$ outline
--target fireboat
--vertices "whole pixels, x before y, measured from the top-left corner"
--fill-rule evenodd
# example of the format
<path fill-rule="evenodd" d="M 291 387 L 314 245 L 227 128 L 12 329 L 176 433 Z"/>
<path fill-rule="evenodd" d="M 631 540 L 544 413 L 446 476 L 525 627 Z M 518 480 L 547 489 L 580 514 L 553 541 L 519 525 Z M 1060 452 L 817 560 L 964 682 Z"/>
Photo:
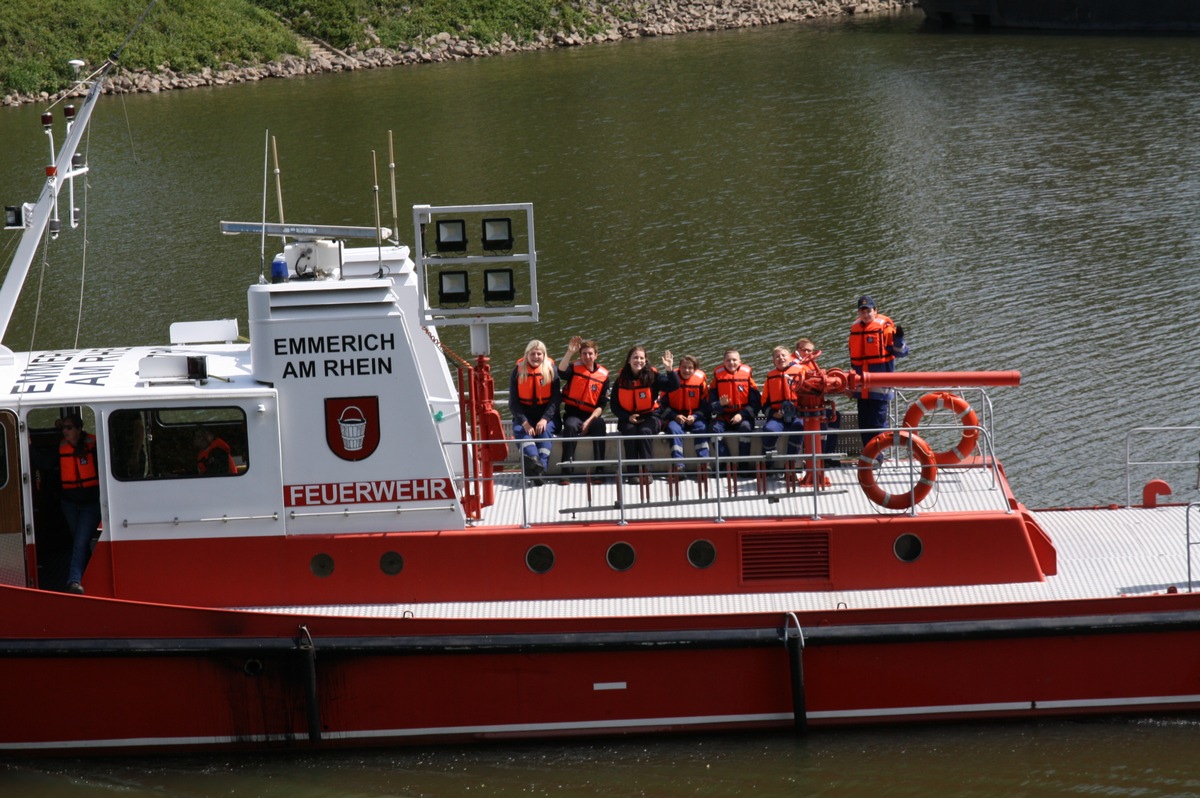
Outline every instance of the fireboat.
<path fill-rule="evenodd" d="M 884 385 L 913 394 L 910 406 L 845 467 L 826 468 L 819 423 L 804 429 L 801 457 L 774 472 L 757 450 L 748 457 L 662 457 L 639 461 L 576 462 L 573 478 L 533 487 L 496 403 L 488 341 L 490 325 L 538 321 L 534 207 L 522 202 L 412 207 L 412 246 L 380 224 L 358 227 L 222 221 L 221 232 L 281 241 L 281 250 L 247 291 L 246 343 L 238 319 L 181 320 L 162 345 L 23 352 L 0 348 L 0 508 L 0 678 L 9 685 L 0 749 L 7 754 L 312 749 L 591 735 L 775 728 L 801 733 L 828 726 L 1200 710 L 1199 596 L 1193 592 L 1189 553 L 1197 506 L 1165 502 L 1167 483 L 1148 479 L 1139 501 L 1087 509 L 1030 510 L 1013 494 L 993 443 L 990 392 L 1019 385 L 1015 371 L 859 375 L 833 367 L 809 371 L 802 389 L 813 404 Z M 23 236 L 0 293 L 0 332 L 6 330 L 38 242 L 63 232 L 59 211 L 89 167 L 77 152 L 111 61 L 87 77 L 81 108 L 66 106 L 66 136 L 56 153 L 54 115 L 42 117 L 52 157 L 38 201 L 6 210 L 6 225 Z M 101 519 L 79 593 L 65 590 L 69 534 L 61 508 L 62 474 L 53 466 L 68 418 L 79 418 L 94 439 Z M 226 443 L 229 467 L 223 473 L 197 470 L 196 437 Z M 470 328 L 470 357 L 450 352 L 437 331 L 458 325 Z M 91 685 L 85 701 L 62 685 Z M 953 441 L 945 450 L 931 442 L 939 430 Z"/>

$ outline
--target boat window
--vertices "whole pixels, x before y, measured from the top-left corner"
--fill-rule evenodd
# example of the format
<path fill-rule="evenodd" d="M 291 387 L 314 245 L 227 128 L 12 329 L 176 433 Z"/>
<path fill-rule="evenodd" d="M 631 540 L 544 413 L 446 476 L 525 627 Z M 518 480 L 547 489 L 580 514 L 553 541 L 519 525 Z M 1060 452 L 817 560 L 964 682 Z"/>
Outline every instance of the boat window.
<path fill-rule="evenodd" d="M 687 557 L 690 564 L 699 569 L 704 569 L 709 567 L 715 562 L 716 556 L 716 550 L 714 544 L 710 541 L 703 539 L 698 539 L 690 544 L 687 551 Z"/>
<path fill-rule="evenodd" d="M 116 480 L 127 481 L 238 476 L 247 472 L 250 464 L 245 411 L 237 407 L 171 407 L 115 410 L 110 416 L 108 425 L 111 469 Z"/>
<path fill-rule="evenodd" d="M 923 550 L 923 544 L 921 539 L 916 535 L 909 533 L 898 536 L 894 543 L 894 552 L 897 558 L 904 562 L 908 563 L 913 562 L 920 558 Z"/>
<path fill-rule="evenodd" d="M 551 548 L 543 544 L 538 544 L 531 547 L 526 553 L 526 564 L 529 569 L 535 573 L 542 574 L 546 573 L 551 570 L 554 564 L 554 553 Z"/>
<path fill-rule="evenodd" d="M 63 420 L 67 415 L 76 414 L 82 418 L 85 432 L 95 433 L 95 415 L 90 407 L 70 406 L 72 407 L 43 407 L 30 409 L 26 417 L 26 423 L 31 435 L 48 435 L 52 438 L 61 438 L 62 434 L 61 428 Z"/>
<path fill-rule="evenodd" d="M 606 557 L 607 562 L 610 567 L 617 571 L 625 571 L 631 569 L 636 560 L 636 552 L 630 544 L 623 542 L 619 542 L 611 545 L 608 550 Z"/>

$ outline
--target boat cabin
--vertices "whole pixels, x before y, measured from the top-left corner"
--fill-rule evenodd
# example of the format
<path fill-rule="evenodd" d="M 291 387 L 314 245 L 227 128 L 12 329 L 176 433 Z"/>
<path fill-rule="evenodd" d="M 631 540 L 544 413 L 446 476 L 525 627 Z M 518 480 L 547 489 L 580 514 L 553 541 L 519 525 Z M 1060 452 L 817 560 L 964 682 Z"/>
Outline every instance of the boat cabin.
<path fill-rule="evenodd" d="M 89 565 L 89 575 L 106 570 L 114 583 L 138 577 L 123 572 L 120 550 L 139 541 L 173 542 L 188 558 L 205 549 L 185 544 L 203 539 L 247 540 L 302 536 L 464 529 L 467 520 L 461 479 L 471 464 L 463 459 L 460 393 L 430 321 L 423 282 L 449 270 L 460 280 L 477 264 L 452 249 L 443 263 L 436 254 L 414 261 L 406 245 L 346 248 L 344 239 L 390 233 L 376 229 L 274 225 L 266 233 L 292 237 L 273 264 L 274 280 L 250 286 L 248 293 L 250 343 L 246 343 L 235 320 L 175 323 L 169 346 L 7 353 L 0 369 L 2 440 L 0 582 L 56 590 L 64 587 L 71 545 L 59 503 L 58 455 L 63 419 L 77 414 L 96 441 L 102 509 L 102 556 Z M 420 207 L 413 216 L 418 237 L 445 215 L 498 223 L 497 214 L 519 212 L 529 217 L 523 243 L 532 237 L 532 212 L 528 205 Z M 491 253 L 487 264 L 530 263 L 532 256 Z M 262 232 L 262 225 L 224 223 L 225 233 Z M 498 315 L 512 317 L 512 301 L 501 304 Z M 486 324 L 479 344 L 486 347 Z"/>

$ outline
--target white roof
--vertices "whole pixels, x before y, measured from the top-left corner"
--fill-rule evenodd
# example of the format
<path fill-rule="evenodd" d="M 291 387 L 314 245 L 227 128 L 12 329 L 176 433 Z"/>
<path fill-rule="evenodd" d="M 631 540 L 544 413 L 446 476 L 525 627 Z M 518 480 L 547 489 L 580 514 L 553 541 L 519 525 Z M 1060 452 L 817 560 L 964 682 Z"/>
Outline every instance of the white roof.
<path fill-rule="evenodd" d="M 112 347 L 15 353 L 13 365 L 0 366 L 0 393 L 24 404 L 52 404 L 58 406 L 157 397 L 176 397 L 191 392 L 198 398 L 215 398 L 251 390 L 266 391 L 271 389 L 251 380 L 249 348 L 245 343 L 151 347 Z M 144 357 L 183 359 L 188 356 L 202 356 L 206 358 L 209 378 L 202 386 L 184 379 L 149 381 L 138 371 Z"/>

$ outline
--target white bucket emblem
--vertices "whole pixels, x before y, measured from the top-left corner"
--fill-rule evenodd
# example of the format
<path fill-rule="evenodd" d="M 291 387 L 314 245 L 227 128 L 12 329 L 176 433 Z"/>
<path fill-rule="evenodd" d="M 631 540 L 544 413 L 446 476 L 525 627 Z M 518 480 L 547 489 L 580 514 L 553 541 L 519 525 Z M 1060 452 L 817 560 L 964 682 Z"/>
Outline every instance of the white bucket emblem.
<path fill-rule="evenodd" d="M 358 451 L 362 449 L 365 437 L 365 433 L 367 424 L 365 416 L 357 406 L 348 406 L 343 411 L 338 420 L 343 444 L 347 451 Z"/>

